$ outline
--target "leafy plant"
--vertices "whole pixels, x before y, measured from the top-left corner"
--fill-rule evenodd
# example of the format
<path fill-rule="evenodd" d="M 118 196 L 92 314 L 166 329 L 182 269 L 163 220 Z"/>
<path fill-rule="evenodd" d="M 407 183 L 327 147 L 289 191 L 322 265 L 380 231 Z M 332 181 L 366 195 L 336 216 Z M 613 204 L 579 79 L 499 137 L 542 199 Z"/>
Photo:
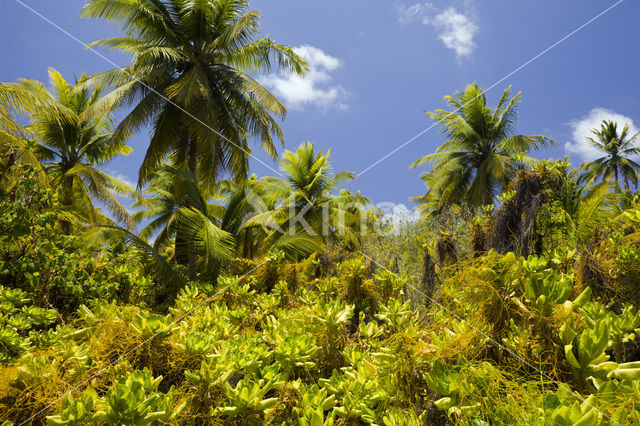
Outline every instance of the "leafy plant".
<path fill-rule="evenodd" d="M 63 401 L 61 414 L 52 416 L 47 416 L 47 423 L 51 425 L 82 425 L 96 418 L 92 412 L 98 400 L 97 392 L 93 388 L 89 387 L 82 394 L 79 400 L 75 400 L 72 396 L 65 397 Z"/>
<path fill-rule="evenodd" d="M 279 375 L 273 376 L 275 377 L 258 379 L 250 377 L 246 377 L 240 380 L 234 388 L 227 384 L 226 391 L 229 404 L 230 405 L 216 408 L 215 412 L 221 415 L 248 415 L 263 411 L 275 405 L 277 401 L 277 397 L 267 397 L 267 394 L 273 389 L 281 384 Z"/>
<path fill-rule="evenodd" d="M 99 409 L 95 414 L 95 419 L 108 423 L 140 425 L 146 425 L 161 419 L 169 419 L 171 415 L 171 394 L 162 394 L 157 392 L 158 385 L 162 380 L 162 376 L 154 378 L 149 370 L 136 370 L 127 376 L 120 378 L 115 386 L 109 389 Z"/>

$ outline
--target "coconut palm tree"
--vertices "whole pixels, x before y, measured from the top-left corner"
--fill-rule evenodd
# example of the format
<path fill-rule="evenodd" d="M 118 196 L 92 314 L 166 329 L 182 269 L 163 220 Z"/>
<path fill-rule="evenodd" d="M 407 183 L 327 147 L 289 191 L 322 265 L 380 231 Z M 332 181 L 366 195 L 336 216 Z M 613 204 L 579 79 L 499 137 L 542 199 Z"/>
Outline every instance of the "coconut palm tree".
<path fill-rule="evenodd" d="M 245 227 L 246 221 L 254 215 L 268 210 L 267 197 L 261 184 L 253 178 L 237 184 L 229 180 L 218 180 L 214 185 L 206 186 L 196 181 L 185 163 L 175 165 L 164 162 L 150 181 L 150 185 L 145 192 L 149 195 L 141 205 L 145 208 L 134 215 L 135 221 L 150 221 L 146 227 L 140 231 L 139 237 L 147 241 L 155 236 L 153 248 L 161 253 L 173 248 L 174 259 L 177 263 L 195 265 L 199 257 L 205 258 L 204 253 L 197 253 L 190 245 L 193 239 L 202 240 L 203 236 L 197 237 L 202 228 L 211 227 L 209 247 L 223 247 L 223 252 L 217 253 L 218 265 L 228 259 L 228 249 L 233 243 L 236 256 L 250 258 L 266 255 L 269 250 L 282 250 L 288 253 L 307 253 L 318 247 L 306 249 L 309 244 L 308 239 L 300 235 L 287 236 L 276 241 L 268 246 L 261 243 L 267 234 L 260 227 Z"/>
<path fill-rule="evenodd" d="M 629 183 L 631 182 L 637 188 L 640 171 L 640 165 L 628 157 L 640 154 L 640 147 L 635 146 L 640 132 L 631 135 L 629 125 L 625 124 L 621 132 L 618 132 L 618 127 L 616 122 L 604 120 L 600 128 L 591 130 L 593 137 L 586 138 L 593 147 L 606 155 L 586 164 L 587 171 L 586 175 L 587 179 L 592 181 L 599 177 L 605 180 L 614 180 L 616 191 L 620 191 L 619 180 L 620 176 L 624 178 L 625 189 L 630 190 Z"/>
<path fill-rule="evenodd" d="M 139 172 L 139 186 L 147 181 L 165 157 L 175 154 L 179 161 L 186 160 L 193 176 L 215 179 L 222 171 L 230 171 L 238 180 L 248 176 L 249 139 L 254 138 L 271 157 L 278 158 L 274 139 L 283 140 L 283 134 L 274 116 L 284 118 L 286 110 L 282 103 L 250 75 L 269 71 L 274 67 L 301 74 L 307 69 L 306 62 L 289 47 L 278 44 L 268 37 L 258 38 L 260 12 L 248 11 L 248 2 L 244 0 L 187 1 L 181 0 L 88 0 L 80 17 L 103 19 L 120 28 L 125 36 L 97 41 L 92 46 L 119 50 L 132 55 L 132 64 L 95 75 L 91 80 L 118 87 L 98 106 L 104 110 L 120 103 L 135 106 L 118 127 L 117 132 L 135 131 L 146 125 L 153 126 L 151 139 Z"/>
<path fill-rule="evenodd" d="M 528 136 L 515 134 L 517 106 L 521 99 L 520 92 L 511 97 L 510 87 L 506 89 L 495 108 L 488 107 L 485 92 L 474 83 L 467 86 L 464 91 L 459 91 L 453 96 L 446 96 L 445 99 L 454 111 L 438 110 L 428 113 L 443 129 L 448 140 L 432 154 L 424 156 L 413 163 L 411 167 L 433 164 L 433 169 L 422 176 L 429 190 L 425 196 L 416 198 L 427 207 L 439 211 L 445 206 L 455 204 L 464 204 L 470 207 L 479 207 L 493 202 L 495 196 L 500 193 L 513 178 L 519 166 L 535 162 L 524 154 L 530 151 L 536 150 L 554 143 L 550 138 L 538 135 Z"/>
<path fill-rule="evenodd" d="M 146 208 L 135 213 L 134 218 L 137 222 L 150 220 L 149 224 L 141 230 L 139 237 L 146 241 L 155 236 L 153 247 L 157 252 L 165 252 L 168 248 L 173 248 L 173 259 L 179 264 L 189 265 L 191 279 L 196 277 L 196 267 L 200 264 L 200 275 L 205 275 L 209 278 L 216 276 L 222 263 L 230 258 L 234 244 L 232 235 L 220 228 L 220 221 L 216 218 L 220 212 L 216 205 L 208 201 L 209 196 L 214 194 L 197 182 L 185 163 L 172 164 L 165 161 L 151 178 L 149 187 L 144 191 L 149 196 L 139 205 Z"/>
<path fill-rule="evenodd" d="M 32 102 L 31 97 L 26 94 L 21 94 L 20 91 L 0 83 L 0 192 L 9 192 L 16 182 L 16 166 L 23 164 L 42 171 L 39 162 L 32 149 L 29 149 L 29 145 L 27 137 L 23 129 L 14 115 L 16 109 L 15 104 L 24 105 Z M 43 172 L 38 174 L 44 176 Z"/>
<path fill-rule="evenodd" d="M 298 147 L 296 151 L 285 151 L 280 165 L 285 179 L 270 177 L 264 178 L 261 184 L 267 197 L 266 205 L 273 206 L 270 210 L 257 214 L 247 222 L 247 226 L 262 226 L 270 231 L 265 241 L 268 245 L 275 241 L 297 233 L 302 237 L 311 237 L 326 241 L 334 238 L 338 238 L 350 244 L 359 244 L 360 215 L 368 201 L 365 197 L 343 190 L 337 195 L 333 193 L 341 183 L 352 180 L 356 177 L 350 172 L 332 173 L 329 158 L 329 152 L 316 151 L 313 143 L 307 142 Z"/>
<path fill-rule="evenodd" d="M 111 215 L 130 229 L 134 229 L 135 225 L 127 210 L 118 199 L 117 194 L 135 199 L 140 198 L 133 188 L 97 168 L 121 154 L 128 154 L 132 149 L 125 144 L 129 133 L 113 133 L 112 111 L 95 113 L 93 108 L 100 99 L 102 89 L 98 86 L 93 90 L 79 87 L 87 80 L 84 74 L 71 85 L 55 69 L 49 69 L 51 89 L 47 90 L 41 82 L 27 79 L 22 79 L 15 83 L 2 84 L 3 91 L 12 99 L 14 109 L 29 116 L 30 123 L 23 127 L 24 137 L 32 140 L 26 144 L 31 146 L 47 174 L 51 184 L 61 190 L 63 207 L 87 219 L 104 222 L 110 220 L 98 214 L 91 199 L 98 200 L 107 207 Z M 70 224 L 66 223 L 65 227 L 68 231 Z"/>
<path fill-rule="evenodd" d="M 174 244 L 179 209 L 183 207 L 195 209 L 206 215 L 208 206 L 201 186 L 196 183 L 186 164 L 172 164 L 166 161 L 158 169 L 149 182 L 149 187 L 144 191 L 147 196 L 143 203 L 137 203 L 134 207 L 144 207 L 133 215 L 135 222 L 151 221 L 140 231 L 139 236 L 147 241 L 155 236 L 153 247 L 161 252 Z"/>

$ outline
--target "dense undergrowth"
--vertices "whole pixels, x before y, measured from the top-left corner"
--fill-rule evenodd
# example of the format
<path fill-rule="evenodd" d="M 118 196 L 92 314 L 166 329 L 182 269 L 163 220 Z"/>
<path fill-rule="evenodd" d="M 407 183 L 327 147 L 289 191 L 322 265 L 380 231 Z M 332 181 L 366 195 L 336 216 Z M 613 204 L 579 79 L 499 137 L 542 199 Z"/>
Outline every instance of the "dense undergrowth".
<path fill-rule="evenodd" d="M 556 143 L 545 136 L 516 133 L 518 94 L 506 89 L 493 109 L 476 82 L 444 99 L 454 111 L 437 110 L 428 114 L 441 126 L 447 142 L 411 165 L 431 167 L 422 175 L 427 193 L 415 198 L 421 218 L 396 224 L 361 194 L 342 187 L 358 175 L 347 171 L 333 173 L 328 153 L 307 142 L 279 156 L 275 143 L 284 139 L 276 118 L 284 118 L 287 108 L 252 77 L 274 71 L 304 75 L 309 65 L 293 48 L 259 36 L 259 14 L 244 0 L 183 1 L 179 0 L 88 0 L 80 16 L 105 21 L 120 29 L 124 37 L 98 41 L 91 46 L 113 48 L 132 56 L 129 66 L 68 81 L 50 68 L 50 88 L 28 78 L 0 85 L 0 424 L 137 425 L 181 424 L 282 425 L 607 425 L 640 424 L 640 193 L 640 166 L 631 159 L 640 154 L 631 125 L 606 121 L 587 140 L 603 157 L 572 169 L 569 161 L 537 160 L 528 154 Z M 102 170 L 111 161 L 132 151 L 126 139 L 149 126 L 151 134 L 135 189 Z M 250 175 L 251 141 L 280 164 L 279 177 Z M 117 109 L 126 117 L 115 123 Z"/>
<path fill-rule="evenodd" d="M 294 263 L 278 251 L 254 260 L 235 259 L 215 282 L 188 281 L 171 304 L 157 304 L 156 281 L 140 264 L 132 261 L 130 249 L 83 248 L 80 237 L 62 235 L 54 230 L 61 210 L 47 208 L 57 202 L 55 193 L 40 189 L 29 172 L 11 192 L 25 202 L 6 199 L 0 204 L 3 238 L 0 283 L 0 416 L 11 423 L 85 424 L 91 422 L 110 424 L 365 424 L 627 424 L 640 422 L 640 350 L 636 341 L 640 323 L 635 286 L 640 260 L 640 249 L 628 238 L 598 234 L 583 252 L 559 249 L 526 258 L 493 250 L 473 254 L 471 236 L 459 225 L 467 220 L 455 214 L 433 226 L 413 222 L 385 239 L 372 238 L 361 253 L 332 246 Z M 434 285 L 427 283 L 421 270 L 424 259 L 396 250 L 398 244 L 422 246 L 439 235 L 441 240 L 469 241 L 467 253 L 441 242 L 435 244 Z"/>

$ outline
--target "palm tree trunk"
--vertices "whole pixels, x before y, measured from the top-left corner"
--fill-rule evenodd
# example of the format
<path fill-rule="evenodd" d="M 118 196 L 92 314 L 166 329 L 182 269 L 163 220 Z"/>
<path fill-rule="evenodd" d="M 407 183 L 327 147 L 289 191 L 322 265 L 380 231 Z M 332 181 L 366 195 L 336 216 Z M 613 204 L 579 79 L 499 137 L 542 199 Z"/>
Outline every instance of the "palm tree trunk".
<path fill-rule="evenodd" d="M 66 176 L 66 173 L 62 178 L 62 183 L 61 187 L 62 191 L 62 198 L 61 203 L 63 207 L 71 207 L 73 204 L 73 177 Z M 62 220 L 61 223 L 62 229 L 64 234 L 70 234 L 72 225 L 68 220 Z"/>
<path fill-rule="evenodd" d="M 187 241 L 185 237 L 182 232 L 178 231 L 176 233 L 174 244 L 174 258 L 177 264 L 182 265 L 188 265 L 188 258 L 189 258 L 187 245 Z"/>
<path fill-rule="evenodd" d="M 197 142 L 192 139 L 194 138 L 189 138 L 188 152 L 187 156 L 188 166 L 191 173 L 195 181 L 197 182 L 198 150 Z"/>
<path fill-rule="evenodd" d="M 252 236 L 249 229 L 247 229 L 243 232 L 245 232 L 244 237 L 243 258 L 249 259 L 253 258 L 253 241 Z"/>

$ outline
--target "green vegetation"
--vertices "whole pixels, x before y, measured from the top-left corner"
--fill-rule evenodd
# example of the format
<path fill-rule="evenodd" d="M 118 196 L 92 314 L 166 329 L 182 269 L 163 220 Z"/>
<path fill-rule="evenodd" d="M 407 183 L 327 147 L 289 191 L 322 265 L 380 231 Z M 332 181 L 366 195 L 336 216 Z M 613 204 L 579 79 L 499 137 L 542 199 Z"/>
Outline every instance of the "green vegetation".
<path fill-rule="evenodd" d="M 258 39 L 260 13 L 248 10 L 248 2 L 243 0 L 198 1 L 170 0 L 157 1 L 137 0 L 124 2 L 99 0 L 88 0 L 80 17 L 106 20 L 121 30 L 124 36 L 94 42 L 92 46 L 120 50 L 133 56 L 130 66 L 103 72 L 93 77 L 89 83 L 117 86 L 95 109 L 108 110 L 123 103 L 136 105 L 117 128 L 118 134 L 135 131 L 147 123 L 153 125 L 153 132 L 139 174 L 139 184 L 145 183 L 166 155 L 171 154 L 188 163 L 194 177 L 200 171 L 205 178 L 215 179 L 221 172 L 229 170 L 240 180 L 248 175 L 249 138 L 255 138 L 270 156 L 277 158 L 274 137 L 283 141 L 282 132 L 272 114 L 284 117 L 286 110 L 278 99 L 251 77 L 250 73 L 269 71 L 273 65 L 302 75 L 308 65 L 290 47 L 278 44 L 268 37 Z"/>
<path fill-rule="evenodd" d="M 436 152 L 420 158 L 412 166 L 434 164 L 424 176 L 427 194 L 416 198 L 422 218 L 395 224 L 363 196 L 340 187 L 356 175 L 332 170 L 329 155 L 308 142 L 282 154 L 279 177 L 250 176 L 248 140 L 256 139 L 267 153 L 277 158 L 274 139 L 283 139 L 274 117 L 284 117 L 284 106 L 249 76 L 273 65 L 302 74 L 306 63 L 290 48 L 258 36 L 258 16 L 245 1 L 90 0 L 81 13 L 84 18 L 101 18 L 119 27 L 125 36 L 94 43 L 133 54 L 130 66 L 67 82 L 52 69 L 50 88 L 31 80 L 0 84 L 0 419 L 3 424 L 295 424 L 305 426 L 372 424 L 383 425 L 461 424 L 585 425 L 640 424 L 640 196 L 634 193 L 640 167 L 632 159 L 640 151 L 626 124 L 605 122 L 591 140 L 606 156 L 573 169 L 568 160 L 538 160 L 527 155 L 554 142 L 541 135 L 525 136 L 516 132 L 516 107 L 521 97 L 506 90 L 495 108 L 490 107 L 484 92 L 475 83 L 445 100 L 456 110 L 429 113 L 443 128 L 446 141 Z M 152 127 L 148 149 L 139 173 L 139 188 L 131 188 L 99 169 L 130 151 L 126 139 L 147 123 Z M 115 108 L 130 108 L 121 123 L 114 123 Z"/>
<path fill-rule="evenodd" d="M 125 145 L 128 134 L 120 135 L 112 131 L 113 123 L 110 111 L 96 112 L 95 105 L 100 102 L 101 86 L 92 91 L 80 87 L 86 80 L 84 73 L 74 86 L 68 84 L 56 70 L 49 69 L 51 89 L 47 91 L 40 82 L 25 79 L 5 87 L 14 98 L 22 96 L 28 101 L 17 102 L 18 111 L 29 115 L 30 124 L 23 129 L 33 140 L 33 153 L 40 161 L 52 183 L 61 189 L 61 204 L 69 214 L 81 215 L 85 221 L 96 223 L 110 223 L 109 219 L 97 213 L 91 198 L 98 200 L 107 206 L 111 215 L 130 229 L 135 229 L 135 223 L 115 195 L 121 195 L 136 198 L 137 194 L 134 189 L 96 168 L 119 155 L 128 155 L 132 150 Z"/>
<path fill-rule="evenodd" d="M 520 92 L 511 98 L 510 89 L 505 90 L 496 108 L 488 107 L 485 93 L 474 82 L 465 89 L 445 98 L 454 111 L 437 110 L 428 114 L 443 127 L 447 140 L 436 152 L 423 157 L 413 163 L 412 167 L 435 163 L 433 170 L 422 176 L 429 189 L 427 195 L 421 200 L 426 207 L 440 209 L 447 204 L 464 202 L 470 207 L 479 207 L 492 203 L 499 190 L 504 189 L 513 178 L 518 167 L 532 164 L 533 160 L 525 156 L 529 150 L 536 150 L 554 142 L 543 136 L 513 135 L 517 113 L 517 106 L 521 99 Z"/>
<path fill-rule="evenodd" d="M 638 174 L 640 171 L 640 166 L 629 157 L 640 153 L 640 149 L 634 145 L 639 133 L 629 136 L 630 128 L 626 123 L 622 131 L 618 134 L 617 123 L 610 121 L 604 121 L 600 129 L 593 129 L 592 132 L 595 138 L 588 138 L 588 142 L 605 155 L 589 164 L 589 173 L 590 177 L 601 177 L 609 180 L 613 178 L 615 183 L 615 187 L 619 189 L 619 176 L 624 177 L 625 190 L 630 190 L 629 182 L 633 183 L 636 188 L 638 183 Z"/>

